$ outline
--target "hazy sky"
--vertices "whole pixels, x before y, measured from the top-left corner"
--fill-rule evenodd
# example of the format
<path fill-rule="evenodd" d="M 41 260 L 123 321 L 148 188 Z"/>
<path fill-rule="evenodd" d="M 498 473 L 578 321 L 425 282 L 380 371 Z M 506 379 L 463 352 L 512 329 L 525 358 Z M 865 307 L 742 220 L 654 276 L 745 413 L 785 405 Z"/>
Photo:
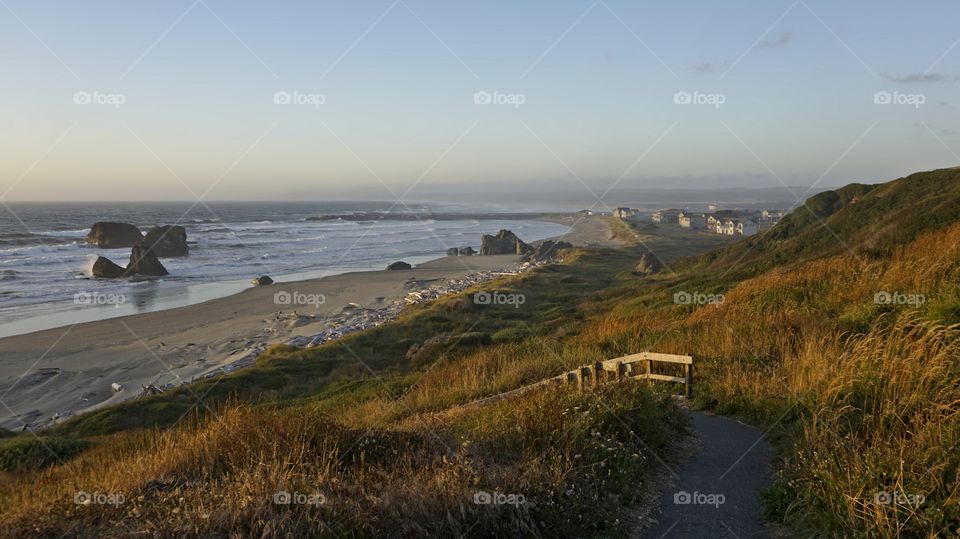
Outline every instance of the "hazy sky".
<path fill-rule="evenodd" d="M 885 180 L 917 170 L 960 165 L 960 44 L 960 4 L 955 2 L 831 1 L 457 1 L 229 2 L 221 0 L 77 1 L 0 0 L 0 138 L 0 200 L 165 200 L 319 199 L 357 195 L 389 201 L 413 186 L 405 200 L 429 200 L 429 185 L 485 184 L 500 189 L 550 181 L 559 187 L 655 186 L 843 184 L 855 180 Z"/>

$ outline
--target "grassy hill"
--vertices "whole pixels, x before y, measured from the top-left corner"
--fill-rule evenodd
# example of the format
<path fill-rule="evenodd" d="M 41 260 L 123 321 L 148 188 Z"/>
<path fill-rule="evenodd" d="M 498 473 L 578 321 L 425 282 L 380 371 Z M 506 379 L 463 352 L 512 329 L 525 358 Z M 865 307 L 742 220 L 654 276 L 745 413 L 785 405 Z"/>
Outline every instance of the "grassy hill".
<path fill-rule="evenodd" d="M 695 355 L 698 373 L 697 406 L 748 418 L 769 433 L 779 447 L 778 482 L 765 499 L 770 515 L 801 536 L 953 536 L 960 529 L 960 244 L 960 172 L 945 170 L 913 175 L 876 186 L 854 185 L 814 196 L 771 231 L 679 264 L 668 255 L 673 270 L 642 278 L 632 271 L 641 250 L 680 255 L 677 244 L 711 238 L 641 228 L 636 250 L 579 252 L 564 263 L 486 287 L 527 295 L 524 307 L 479 308 L 460 296 L 413 308 L 392 324 L 308 351 L 274 348 L 252 370 L 193 388 L 216 412 L 200 407 L 186 388 L 75 419 L 45 434 L 60 460 L 34 460 L 23 434 L 1 443 L 0 454 L 17 456 L 0 483 L 0 533 L 59 536 L 65 532 L 110 535 L 161 530 L 169 536 L 293 535 L 477 535 L 608 536 L 626 533 L 638 482 L 657 472 L 684 420 L 663 387 L 634 383 L 581 394 L 557 388 L 482 408 L 462 409 L 456 405 L 519 386 L 597 359 L 646 350 Z M 76 491 L 122 492 L 130 502 L 120 506 L 72 504 Z M 479 490 L 522 495 L 531 503 L 491 506 L 472 503 Z M 322 505 L 276 505 L 271 496 L 281 491 L 324 494 Z M 721 295 L 721 303 L 703 305 L 674 303 L 677 292 Z M 407 359 L 409 344 L 447 335 L 446 344 Z"/>
<path fill-rule="evenodd" d="M 895 247 L 909 242 L 925 232 L 938 229 L 960 220 L 960 169 L 944 169 L 930 172 L 918 173 L 880 185 L 851 184 L 840 189 L 820 193 L 808 199 L 768 233 L 756 236 L 728 248 L 705 256 L 704 262 L 725 270 L 734 265 L 740 274 L 745 275 L 822 256 L 850 252 L 864 257 L 889 256 Z"/>

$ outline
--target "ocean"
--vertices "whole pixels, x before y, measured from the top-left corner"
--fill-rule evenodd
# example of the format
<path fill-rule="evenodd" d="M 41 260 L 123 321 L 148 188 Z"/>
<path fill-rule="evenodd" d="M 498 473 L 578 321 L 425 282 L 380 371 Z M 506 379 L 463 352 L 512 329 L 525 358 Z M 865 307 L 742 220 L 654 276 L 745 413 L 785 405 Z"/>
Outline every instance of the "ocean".
<path fill-rule="evenodd" d="M 483 214 L 502 212 L 499 208 L 432 204 L 409 204 L 410 210 L 391 208 L 392 203 L 350 202 L 320 203 L 168 203 L 93 203 L 12 203 L 0 208 L 0 337 L 71 324 L 187 305 L 233 294 L 251 286 L 250 279 L 262 275 L 285 281 L 320 277 L 351 271 L 382 269 L 389 263 L 400 259 L 414 264 L 446 255 L 447 247 L 479 246 L 480 236 L 507 227 L 527 242 L 560 235 L 569 230 L 566 226 L 510 214 L 498 218 Z M 130 249 L 102 249 L 84 242 L 91 225 L 98 221 L 126 222 L 139 226 L 144 233 L 153 225 L 179 224 L 187 230 L 190 253 L 187 257 L 160 259 L 171 275 L 159 279 L 104 280 L 91 278 L 90 271 L 96 256 L 104 256 L 123 266 L 129 261 Z"/>

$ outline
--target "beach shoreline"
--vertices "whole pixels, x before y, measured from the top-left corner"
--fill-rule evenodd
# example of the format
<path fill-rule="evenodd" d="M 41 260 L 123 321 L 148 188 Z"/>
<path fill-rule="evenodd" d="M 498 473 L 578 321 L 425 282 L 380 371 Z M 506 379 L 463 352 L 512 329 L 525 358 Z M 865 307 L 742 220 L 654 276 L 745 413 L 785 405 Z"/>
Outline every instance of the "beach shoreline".
<path fill-rule="evenodd" d="M 436 297 L 436 290 L 455 290 L 519 269 L 520 261 L 517 255 L 447 256 L 421 263 L 410 270 L 391 271 L 383 270 L 349 272 L 312 279 L 276 283 L 270 286 L 249 288 L 230 295 L 188 305 L 47 329 L 0 339 L 0 427 L 15 430 L 47 426 L 65 418 L 138 396 L 146 389 L 172 387 L 208 375 L 246 366 L 268 345 L 292 342 L 304 346 L 314 335 L 339 333 L 330 323 L 352 317 L 371 322 L 406 302 L 409 293 L 434 289 L 423 301 Z M 611 238 L 607 219 L 560 215 L 546 218 L 573 228 L 561 238 L 578 246 L 617 246 Z M 276 294 L 286 294 L 291 303 L 278 303 Z"/>

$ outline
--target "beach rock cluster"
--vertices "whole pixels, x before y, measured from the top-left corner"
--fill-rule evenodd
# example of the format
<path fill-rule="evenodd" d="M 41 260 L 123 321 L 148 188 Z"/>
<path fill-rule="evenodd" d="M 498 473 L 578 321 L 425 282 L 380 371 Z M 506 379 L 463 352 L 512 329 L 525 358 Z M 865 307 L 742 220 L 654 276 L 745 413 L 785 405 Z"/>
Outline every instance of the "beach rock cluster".
<path fill-rule="evenodd" d="M 94 277 L 112 279 L 137 276 L 160 277 L 170 274 L 152 251 L 139 244 L 132 248 L 130 257 L 126 268 L 120 266 L 102 256 L 98 257 L 93 266 L 91 272 Z"/>
<path fill-rule="evenodd" d="M 482 235 L 481 240 L 480 255 L 494 255 L 513 254 L 522 255 L 534 252 L 534 248 L 521 240 L 511 230 L 501 229 L 495 236 L 487 235 Z"/>
<path fill-rule="evenodd" d="M 455 247 L 450 248 L 446 251 L 448 256 L 472 256 L 478 253 L 470 246 L 469 246 L 459 248 Z"/>
<path fill-rule="evenodd" d="M 142 243 L 158 257 L 173 257 L 186 256 L 189 252 L 186 231 L 183 226 L 169 225 L 157 226 L 150 228 L 145 236 L 139 228 L 132 224 L 113 222 L 96 222 L 92 227 L 86 238 L 87 243 L 102 248 L 110 249 L 121 248 L 131 248 Z"/>
<path fill-rule="evenodd" d="M 189 253 L 186 231 L 183 226 L 167 225 L 152 227 L 144 236 L 136 226 L 126 223 L 96 222 L 87 236 L 87 242 L 102 248 L 131 248 L 131 254 L 126 269 L 103 257 L 98 257 L 93 266 L 91 272 L 94 277 L 113 279 L 136 276 L 160 277 L 170 274 L 159 260 L 159 257 L 174 257 L 185 256 Z"/>

